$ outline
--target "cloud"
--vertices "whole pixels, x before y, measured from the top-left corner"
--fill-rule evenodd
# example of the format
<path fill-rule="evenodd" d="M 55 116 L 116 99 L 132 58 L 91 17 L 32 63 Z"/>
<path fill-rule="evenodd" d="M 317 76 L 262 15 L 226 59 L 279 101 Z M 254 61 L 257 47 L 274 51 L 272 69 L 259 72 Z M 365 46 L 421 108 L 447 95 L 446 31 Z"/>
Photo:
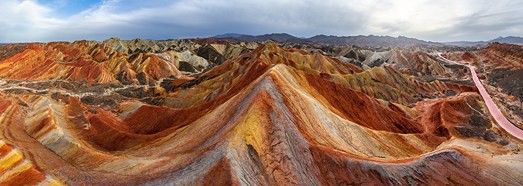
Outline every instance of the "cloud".
<path fill-rule="evenodd" d="M 0 19 L 0 42 L 21 42 L 87 39 L 102 40 L 111 37 L 118 37 L 126 39 L 139 38 L 161 39 L 187 37 L 206 37 L 229 32 L 251 34 L 261 34 L 279 32 L 286 32 L 297 36 L 308 37 L 318 34 L 351 35 L 367 34 L 396 36 L 401 35 L 436 41 L 463 40 L 485 40 L 504 35 L 517 35 L 523 33 L 523 3 L 518 1 L 500 0 L 495 2 L 484 0 L 463 0 L 459 1 L 449 0 L 434 1 L 424 0 L 419 1 L 399 0 L 392 1 L 382 0 L 370 0 L 366 1 L 350 0 L 258 0 L 254 1 L 234 0 L 159 0 L 152 1 L 132 0 L 107 0 L 95 3 L 67 16 L 61 14 L 64 5 L 72 1 L 56 0 L 50 5 L 34 0 L 1 0 L 0 5 L 0 17 L 8 19 Z"/>
<path fill-rule="evenodd" d="M 0 24 L 0 42 L 26 40 L 38 40 L 42 37 L 45 37 L 45 32 L 54 30 L 56 26 L 63 24 L 64 21 L 51 17 L 50 15 L 53 10 L 41 5 L 34 1 L 28 0 L 24 1 L 4 0 L 0 2 Z"/>

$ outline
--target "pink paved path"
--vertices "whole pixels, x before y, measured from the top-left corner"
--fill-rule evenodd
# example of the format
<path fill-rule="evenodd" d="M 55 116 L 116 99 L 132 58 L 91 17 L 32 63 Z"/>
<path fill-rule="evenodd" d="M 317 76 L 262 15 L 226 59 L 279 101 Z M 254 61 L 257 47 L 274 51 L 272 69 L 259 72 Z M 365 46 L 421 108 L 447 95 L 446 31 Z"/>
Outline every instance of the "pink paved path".
<path fill-rule="evenodd" d="M 470 69 L 472 76 L 472 78 L 483 99 L 485 102 L 490 113 L 494 118 L 497 123 L 506 131 L 513 136 L 521 140 L 523 140 L 523 130 L 522 130 L 518 128 L 509 121 L 506 119 L 492 99 L 486 90 L 477 76 L 475 69 L 475 67 L 469 65 L 465 65 Z M 446 59 L 439 54 L 437 55 L 446 61 L 456 64 L 461 64 L 456 62 Z"/>
<path fill-rule="evenodd" d="M 509 121 L 503 115 L 486 90 L 477 76 L 475 69 L 476 68 L 472 66 L 468 66 L 471 72 L 473 80 L 480 93 L 486 104 L 489 111 L 499 125 L 510 134 L 517 138 L 518 138 L 523 141 L 523 130 L 522 130 L 518 128 Z"/>

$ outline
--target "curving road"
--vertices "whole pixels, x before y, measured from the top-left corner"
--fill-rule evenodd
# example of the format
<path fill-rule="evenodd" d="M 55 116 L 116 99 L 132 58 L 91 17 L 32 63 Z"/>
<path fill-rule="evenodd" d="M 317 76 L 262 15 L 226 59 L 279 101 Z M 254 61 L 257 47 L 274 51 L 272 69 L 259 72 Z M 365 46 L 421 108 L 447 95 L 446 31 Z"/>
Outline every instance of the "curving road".
<path fill-rule="evenodd" d="M 523 130 L 522 130 L 518 128 L 509 121 L 508 120 L 502 113 L 492 99 L 482 84 L 478 77 L 474 66 L 466 65 L 470 70 L 472 78 L 483 99 L 485 102 L 490 113 L 494 118 L 497 123 L 506 131 L 513 136 L 521 140 L 523 140 Z M 449 60 L 440 55 L 442 54 L 440 53 L 436 54 L 442 59 L 447 62 L 460 65 L 465 65 L 463 64 Z"/>

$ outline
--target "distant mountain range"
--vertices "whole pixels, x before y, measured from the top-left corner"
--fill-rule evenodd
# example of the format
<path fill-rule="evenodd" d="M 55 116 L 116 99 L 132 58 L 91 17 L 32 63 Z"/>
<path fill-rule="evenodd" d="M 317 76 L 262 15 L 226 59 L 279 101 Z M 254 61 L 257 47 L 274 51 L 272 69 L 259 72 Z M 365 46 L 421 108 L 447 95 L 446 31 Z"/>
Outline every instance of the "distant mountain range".
<path fill-rule="evenodd" d="M 446 42 L 443 44 L 458 46 L 480 46 L 485 45 L 489 43 L 495 42 L 504 43 L 510 44 L 523 45 L 523 38 L 521 37 L 510 36 L 506 37 L 498 37 L 498 38 L 487 41 L 460 41 L 450 42 Z"/>
<path fill-rule="evenodd" d="M 300 43 L 332 44 L 337 45 L 343 45 L 374 46 L 414 46 L 418 45 L 423 46 L 442 46 L 446 45 L 459 46 L 481 46 L 493 42 L 505 43 L 523 45 L 523 38 L 511 36 L 507 37 L 501 37 L 488 41 L 463 41 L 447 42 L 443 43 L 420 40 L 421 39 L 412 38 L 401 36 L 397 37 L 368 35 L 368 36 L 359 35 L 357 36 L 336 36 L 318 35 L 308 38 L 301 38 L 285 33 L 276 33 L 260 35 L 249 35 L 233 33 L 226 33 L 228 34 L 218 35 L 212 38 L 233 39 L 245 42 L 258 42 L 272 40 L 279 42 Z"/>
<path fill-rule="evenodd" d="M 383 36 L 377 36 L 373 35 L 365 36 L 361 35 L 357 36 L 336 36 L 318 35 L 308 38 L 301 38 L 293 36 L 289 34 L 283 33 L 277 33 L 253 36 L 254 35 L 247 35 L 232 33 L 228 33 L 222 35 L 214 36 L 213 38 L 231 39 L 235 39 L 240 41 L 249 42 L 259 42 L 269 40 L 273 40 L 279 42 L 304 43 L 328 44 L 341 45 L 375 46 L 401 46 L 424 45 L 434 46 L 435 45 L 443 45 L 442 43 L 430 42 L 417 39 L 400 36 L 399 37 Z"/>

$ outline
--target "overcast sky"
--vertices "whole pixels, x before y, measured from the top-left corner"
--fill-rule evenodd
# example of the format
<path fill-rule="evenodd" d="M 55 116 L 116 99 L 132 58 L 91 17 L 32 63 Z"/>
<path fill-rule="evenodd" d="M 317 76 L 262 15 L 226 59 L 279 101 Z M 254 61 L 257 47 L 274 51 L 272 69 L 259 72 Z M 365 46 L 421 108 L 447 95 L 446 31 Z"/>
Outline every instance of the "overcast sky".
<path fill-rule="evenodd" d="M 186 0 L 10 0 L 0 0 L 0 42 L 68 41 L 84 39 L 93 40 L 102 40 L 112 37 L 118 37 L 124 39 L 142 38 L 149 39 L 161 39 L 195 37 L 207 37 L 225 33 L 237 33 L 257 35 L 269 33 L 287 33 L 300 37 L 308 37 L 320 34 L 344 36 L 353 35 L 374 35 L 405 36 L 434 41 L 477 40 L 488 40 L 501 36 L 523 36 L 523 0 L 364 0 Z"/>

